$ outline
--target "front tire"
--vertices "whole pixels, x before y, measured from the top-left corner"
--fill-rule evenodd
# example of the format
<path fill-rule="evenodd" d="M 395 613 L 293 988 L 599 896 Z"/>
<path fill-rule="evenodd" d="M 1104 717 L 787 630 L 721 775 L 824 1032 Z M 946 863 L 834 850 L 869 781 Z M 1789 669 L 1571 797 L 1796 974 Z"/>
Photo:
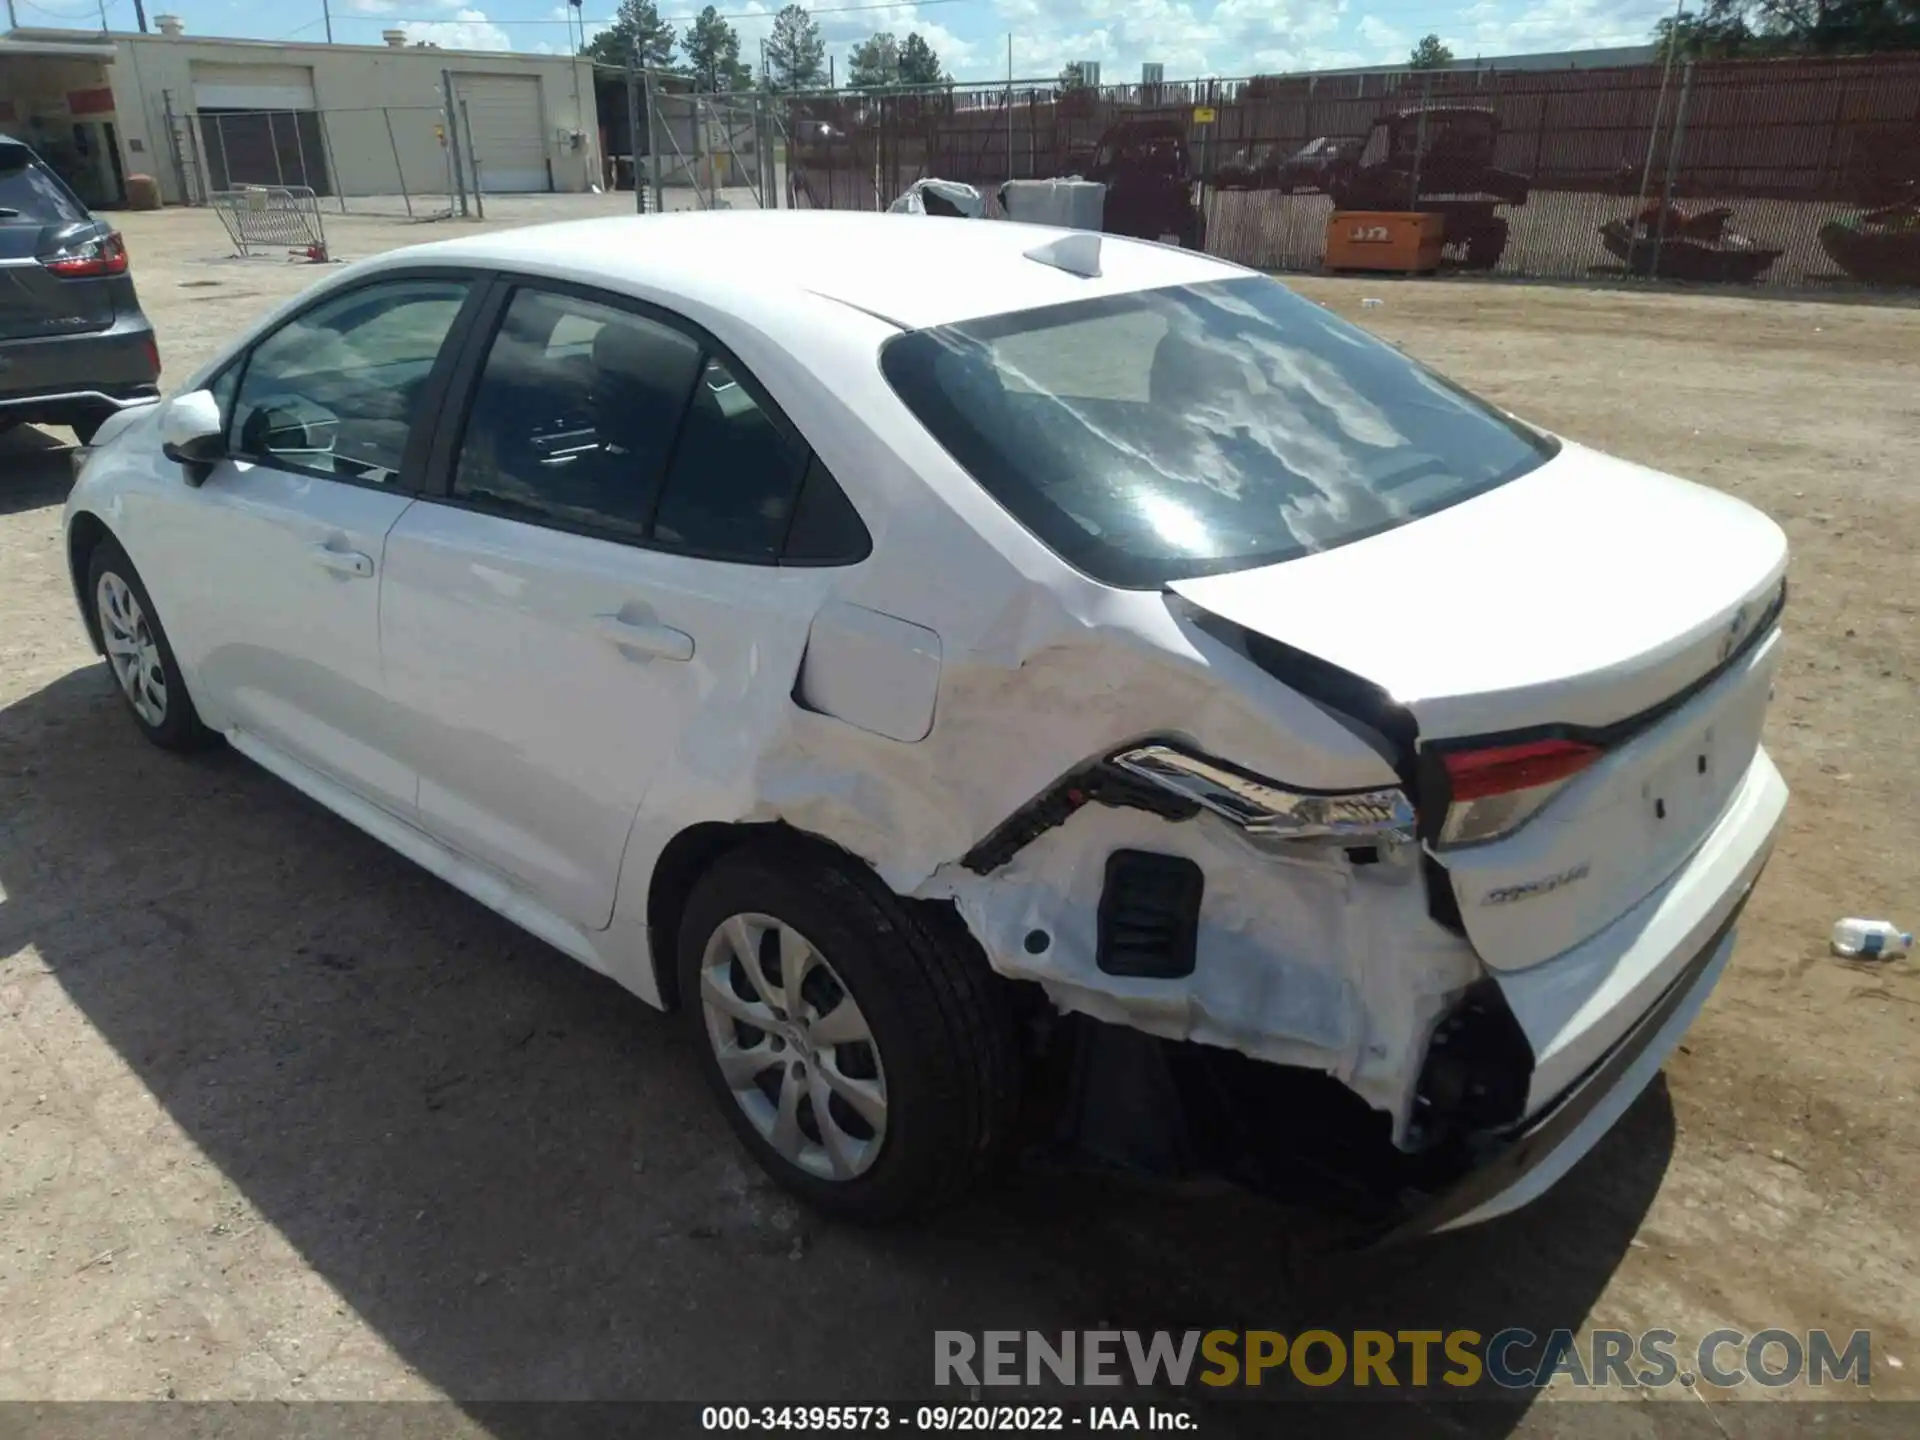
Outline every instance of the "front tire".
<path fill-rule="evenodd" d="M 898 899 L 855 864 L 794 842 L 751 846 L 726 855 L 698 881 L 689 899 L 678 937 L 680 996 L 703 1069 L 740 1141 L 771 1177 L 810 1205 L 840 1218 L 875 1224 L 952 1201 L 992 1168 L 1007 1149 L 1019 1096 L 1017 1041 L 1004 990 L 963 928 Z"/>
<path fill-rule="evenodd" d="M 163 749 L 182 751 L 202 748 L 217 739 L 198 718 L 171 646 L 150 596 L 124 550 L 112 538 L 102 538 L 93 548 L 88 567 L 88 592 L 98 633 L 123 700 L 144 736 Z"/>

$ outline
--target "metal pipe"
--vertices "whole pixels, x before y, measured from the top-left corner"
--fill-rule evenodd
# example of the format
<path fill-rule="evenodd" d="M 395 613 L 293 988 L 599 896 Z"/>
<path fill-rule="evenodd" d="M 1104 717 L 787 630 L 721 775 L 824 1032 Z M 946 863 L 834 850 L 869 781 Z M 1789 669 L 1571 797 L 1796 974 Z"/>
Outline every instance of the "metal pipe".
<path fill-rule="evenodd" d="M 664 159 L 659 138 L 657 97 L 655 87 L 658 82 L 653 72 L 645 72 L 644 77 L 644 100 L 649 141 L 649 181 L 652 206 L 655 213 L 664 213 L 664 199 L 662 169 Z"/>
<path fill-rule="evenodd" d="M 465 170 L 462 157 L 453 81 L 449 70 L 443 69 L 441 73 L 443 96 L 444 131 L 451 178 L 459 215 L 464 218 L 469 215 Z"/>
<path fill-rule="evenodd" d="M 625 71 L 628 141 L 635 195 L 636 213 L 646 213 L 647 192 L 641 181 L 639 132 L 641 92 L 635 51 L 630 47 L 626 57 Z"/>
<path fill-rule="evenodd" d="M 1648 145 L 1633 220 L 1633 225 L 1638 226 L 1640 213 L 1645 207 L 1653 160 L 1658 138 L 1660 123 L 1664 115 L 1664 102 L 1668 88 L 1674 54 L 1680 42 L 1680 24 L 1686 0 L 1677 0 L 1674 17 L 1670 28 L 1655 111 L 1650 127 Z"/>
<path fill-rule="evenodd" d="M 463 98 L 459 101 L 460 119 L 468 163 L 471 170 L 474 205 L 477 219 L 485 221 L 483 181 L 480 164 L 472 140 L 468 102 Z"/>
<path fill-rule="evenodd" d="M 413 209 L 393 126 L 390 109 L 383 106 L 382 113 L 390 144 L 390 149 L 396 164 L 396 174 L 401 190 L 408 217 L 413 219 Z M 345 201 L 342 195 L 342 208 L 345 213 Z"/>
<path fill-rule="evenodd" d="M 1684 140 L 1694 62 L 1690 58 L 1685 64 L 1682 87 L 1677 107 L 1673 139 L 1668 149 L 1667 164 L 1662 205 L 1656 223 L 1656 233 L 1648 278 L 1657 280 L 1660 255 L 1663 243 L 1667 213 L 1672 201 L 1675 159 Z"/>

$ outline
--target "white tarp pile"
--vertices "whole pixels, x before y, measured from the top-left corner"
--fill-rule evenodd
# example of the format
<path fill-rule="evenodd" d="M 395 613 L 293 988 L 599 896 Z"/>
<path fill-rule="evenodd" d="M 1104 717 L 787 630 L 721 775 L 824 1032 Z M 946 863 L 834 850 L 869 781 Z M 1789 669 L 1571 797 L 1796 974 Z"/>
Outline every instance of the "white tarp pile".
<path fill-rule="evenodd" d="M 1105 184 L 1073 178 L 1030 180 L 1008 180 L 999 189 L 1000 207 L 1009 220 L 1056 226 L 1099 232 L 1103 227 Z"/>
<path fill-rule="evenodd" d="M 916 181 L 888 207 L 890 213 L 979 218 L 984 214 L 984 201 L 978 190 L 963 183 L 930 178 Z"/>

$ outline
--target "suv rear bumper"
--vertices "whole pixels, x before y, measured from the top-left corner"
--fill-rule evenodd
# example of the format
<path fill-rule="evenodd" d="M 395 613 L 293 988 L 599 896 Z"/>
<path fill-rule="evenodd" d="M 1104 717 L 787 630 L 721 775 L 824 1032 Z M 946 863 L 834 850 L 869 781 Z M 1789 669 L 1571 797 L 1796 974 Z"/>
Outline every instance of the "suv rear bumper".
<path fill-rule="evenodd" d="M 0 419 L 64 424 L 79 416 L 93 416 L 157 400 L 159 372 L 153 329 L 143 314 L 124 314 L 108 329 L 40 338 L 0 341 Z"/>

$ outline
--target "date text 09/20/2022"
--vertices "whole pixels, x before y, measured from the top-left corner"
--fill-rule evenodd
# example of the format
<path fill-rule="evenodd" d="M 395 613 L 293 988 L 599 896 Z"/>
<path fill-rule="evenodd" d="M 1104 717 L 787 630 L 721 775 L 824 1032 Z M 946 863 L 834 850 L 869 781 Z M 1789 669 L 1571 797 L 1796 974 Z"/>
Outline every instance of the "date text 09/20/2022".
<path fill-rule="evenodd" d="M 706 1406 L 701 1411 L 701 1429 L 709 1431 L 884 1431 L 897 1429 L 911 1432 L 1122 1431 L 1192 1431 L 1198 1428 L 1194 1415 L 1182 1410 L 1155 1406 L 1113 1405 L 1006 1405 L 958 1404 L 907 1406 L 872 1405 L 806 1406 Z"/>

